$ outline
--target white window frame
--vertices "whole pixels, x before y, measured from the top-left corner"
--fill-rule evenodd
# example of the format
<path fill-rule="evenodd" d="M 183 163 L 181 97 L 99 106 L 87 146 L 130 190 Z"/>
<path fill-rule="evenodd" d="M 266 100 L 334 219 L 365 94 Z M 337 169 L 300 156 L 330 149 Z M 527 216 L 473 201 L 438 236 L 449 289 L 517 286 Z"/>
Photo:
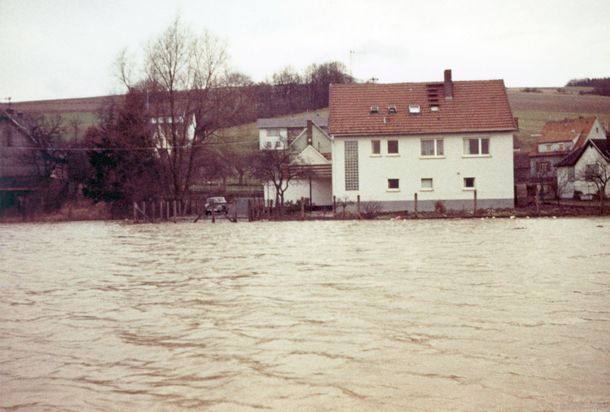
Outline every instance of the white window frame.
<path fill-rule="evenodd" d="M 388 178 L 387 181 L 387 191 L 390 192 L 399 192 L 400 190 L 400 179 L 398 178 Z M 397 187 L 395 188 L 391 188 L 390 186 L 390 182 L 391 180 L 395 180 L 397 183 Z"/>
<path fill-rule="evenodd" d="M 476 190 L 476 178 L 471 176 L 469 177 L 464 177 L 463 180 L 463 190 L 469 191 L 473 191 Z M 466 183 L 467 179 L 472 179 L 473 186 L 466 186 Z"/>
<path fill-rule="evenodd" d="M 463 139 L 463 150 L 464 152 L 463 157 L 478 157 L 476 158 L 485 157 L 491 157 L 491 139 L 488 137 L 467 137 Z M 468 153 L 467 150 L 470 151 L 470 140 L 478 140 L 477 147 L 477 153 Z M 482 153 L 483 145 L 483 140 L 487 140 L 487 149 L 488 153 Z"/>
<path fill-rule="evenodd" d="M 434 183 L 433 178 L 429 177 L 431 178 L 421 178 L 420 181 L 420 191 L 425 192 L 430 192 L 434 191 Z M 430 181 L 430 186 L 424 186 L 424 181 Z"/>
<path fill-rule="evenodd" d="M 388 139 L 386 142 L 387 156 L 393 156 L 395 157 L 400 156 L 399 141 L 398 139 Z M 390 142 L 396 142 L 396 152 L 390 152 Z"/>
<path fill-rule="evenodd" d="M 371 139 L 371 157 L 380 157 L 381 155 L 381 140 L 377 139 L 373 139 L 372 141 Z M 374 146 L 376 142 L 378 146 L 378 152 L 375 152 L 374 150 Z"/>
<path fill-rule="evenodd" d="M 269 137 L 280 137 L 281 133 L 280 128 L 269 128 L 267 129 L 266 130 L 266 136 Z"/>
<path fill-rule="evenodd" d="M 426 159 L 429 158 L 445 158 L 444 151 L 444 139 L 440 138 L 426 138 L 424 139 L 420 139 L 420 158 Z M 434 154 L 430 155 L 427 155 L 423 154 L 423 146 L 424 142 L 433 142 L 433 148 Z M 443 153 L 439 155 L 438 144 L 439 141 L 442 142 Z"/>

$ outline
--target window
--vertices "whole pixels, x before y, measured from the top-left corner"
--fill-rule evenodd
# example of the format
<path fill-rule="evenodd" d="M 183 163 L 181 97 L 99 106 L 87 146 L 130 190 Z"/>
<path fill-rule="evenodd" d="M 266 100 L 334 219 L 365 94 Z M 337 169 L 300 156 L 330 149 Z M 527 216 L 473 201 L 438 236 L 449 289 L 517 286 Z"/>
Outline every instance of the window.
<path fill-rule="evenodd" d="M 345 180 L 345 190 L 359 190 L 358 158 L 358 141 L 344 141 L 344 154 Z"/>
<path fill-rule="evenodd" d="M 398 144 L 398 140 L 388 140 L 387 143 L 387 153 L 390 154 L 397 154 L 399 153 Z"/>
<path fill-rule="evenodd" d="M 440 109 L 441 108 L 437 105 L 431 105 L 430 108 L 431 112 L 438 112 Z"/>
<path fill-rule="evenodd" d="M 552 145 L 550 144 L 546 144 L 545 146 L 545 150 L 548 152 L 552 151 Z"/>
<path fill-rule="evenodd" d="M 424 191 L 432 191 L 433 189 L 433 179 L 431 178 L 422 178 L 421 181 L 421 190 Z"/>
<path fill-rule="evenodd" d="M 5 146 L 7 147 L 11 147 L 13 146 L 13 142 L 12 131 L 9 127 L 5 132 Z"/>
<path fill-rule="evenodd" d="M 374 105 L 370 107 L 370 113 L 378 113 L 379 111 L 379 107 L 378 105 Z"/>
<path fill-rule="evenodd" d="M 575 168 L 573 167 L 569 167 L 568 170 L 568 181 L 570 182 L 574 182 L 575 180 Z"/>
<path fill-rule="evenodd" d="M 397 112 L 397 107 L 394 105 L 389 105 L 388 108 L 388 114 L 396 114 Z"/>
<path fill-rule="evenodd" d="M 409 113 L 413 114 L 417 114 L 421 113 L 421 109 L 420 105 L 416 104 L 410 104 L 409 107 Z"/>
<path fill-rule="evenodd" d="M 563 151 L 565 150 L 565 146 L 564 143 L 559 143 L 558 145 L 558 149 L 559 151 Z"/>
<path fill-rule="evenodd" d="M 280 129 L 278 128 L 271 128 L 267 129 L 267 136 L 272 137 L 279 137 L 280 135 Z"/>
<path fill-rule="evenodd" d="M 443 139 L 427 139 L 425 140 L 421 140 L 421 156 L 444 156 L 444 148 Z"/>
<path fill-rule="evenodd" d="M 372 140 L 371 143 L 371 151 L 372 155 L 380 155 L 380 140 Z"/>
<path fill-rule="evenodd" d="M 585 180 L 590 181 L 594 180 L 595 177 L 599 175 L 598 170 L 598 165 L 596 164 L 588 164 L 586 165 L 585 174 Z"/>
<path fill-rule="evenodd" d="M 464 185 L 464 189 L 474 189 L 475 187 L 475 178 L 473 177 L 466 177 L 463 179 Z"/>
<path fill-rule="evenodd" d="M 540 161 L 542 162 L 537 162 L 537 171 L 539 175 L 543 175 L 547 174 L 550 170 L 550 163 L 547 161 Z"/>
<path fill-rule="evenodd" d="M 469 155 L 476 156 L 489 155 L 489 138 L 468 138 L 464 140 L 464 154 Z"/>
<path fill-rule="evenodd" d="M 394 178 L 390 178 L 389 180 L 388 178 L 388 190 L 399 190 L 399 179 Z"/>

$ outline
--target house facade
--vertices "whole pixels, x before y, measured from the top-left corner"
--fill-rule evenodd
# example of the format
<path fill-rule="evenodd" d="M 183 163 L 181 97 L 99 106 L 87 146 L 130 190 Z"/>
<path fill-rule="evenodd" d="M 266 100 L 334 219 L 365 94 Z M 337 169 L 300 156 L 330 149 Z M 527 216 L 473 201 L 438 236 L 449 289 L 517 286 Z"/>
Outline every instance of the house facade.
<path fill-rule="evenodd" d="M 302 199 L 308 199 L 310 206 L 327 207 L 332 205 L 331 161 L 331 152 L 332 148 L 330 138 L 326 132 L 328 117 L 315 115 L 298 119 L 259 119 L 257 123 L 259 130 L 259 150 L 289 150 L 295 154 L 293 162 L 290 166 L 293 171 L 297 170 L 298 177 L 290 181 L 284 194 L 284 201 L 296 203 Z M 264 201 L 276 201 L 276 191 L 273 182 L 264 183 Z"/>
<path fill-rule="evenodd" d="M 20 123 L 18 116 L 10 109 L 0 114 L 0 212 L 7 209 L 23 206 L 24 199 L 38 188 L 40 173 L 38 169 L 40 157 L 26 127 Z"/>
<path fill-rule="evenodd" d="M 312 114 L 307 116 L 286 118 L 262 118 L 257 120 L 257 126 L 259 133 L 259 149 L 262 150 L 277 149 L 275 150 L 285 149 L 300 135 L 307 126 L 307 122 L 309 121 L 316 125 L 317 128 L 325 132 L 328 130 L 328 116 L 324 116 L 317 114 Z"/>
<path fill-rule="evenodd" d="M 595 117 L 580 117 L 576 119 L 566 119 L 559 121 L 551 121 L 544 124 L 541 135 L 537 140 L 536 152 L 530 154 L 530 177 L 540 182 L 554 183 L 557 175 L 556 165 L 571 152 L 585 145 L 586 142 L 591 139 L 605 139 L 605 131 L 600 121 Z"/>
<path fill-rule="evenodd" d="M 443 83 L 364 84 L 332 85 L 330 92 L 330 130 L 333 157 L 332 168 L 332 192 L 337 199 L 356 200 L 358 196 L 362 202 L 378 202 L 385 211 L 412 210 L 417 196 L 418 210 L 434 210 L 438 201 L 450 209 L 471 209 L 476 195 L 478 208 L 514 208 L 513 135 L 517 127 L 510 108 L 502 80 L 478 81 L 452 81 L 451 70 L 446 70 Z"/>
<path fill-rule="evenodd" d="M 610 198 L 610 138 L 603 139 L 590 139 L 581 147 L 572 152 L 557 164 L 557 179 L 558 191 L 561 198 L 568 199 L 574 198 L 585 199 L 590 199 L 599 194 L 600 185 L 605 185 L 605 196 Z"/>

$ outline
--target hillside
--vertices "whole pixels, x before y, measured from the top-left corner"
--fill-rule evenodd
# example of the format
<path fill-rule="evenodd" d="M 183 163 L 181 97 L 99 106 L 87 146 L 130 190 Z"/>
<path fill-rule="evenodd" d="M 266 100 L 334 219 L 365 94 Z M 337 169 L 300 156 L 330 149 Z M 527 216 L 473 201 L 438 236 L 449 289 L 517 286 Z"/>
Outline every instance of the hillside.
<path fill-rule="evenodd" d="M 525 92 L 520 89 L 506 89 L 514 116 L 519 119 L 519 132 L 518 136 L 523 145 L 525 150 L 532 149 L 537 136 L 541 131 L 545 122 L 552 120 L 561 120 L 565 118 L 575 118 L 581 116 L 597 116 L 606 129 L 610 120 L 610 97 L 593 95 L 584 95 L 578 94 L 582 88 L 568 87 L 564 88 L 542 88 L 537 92 Z"/>

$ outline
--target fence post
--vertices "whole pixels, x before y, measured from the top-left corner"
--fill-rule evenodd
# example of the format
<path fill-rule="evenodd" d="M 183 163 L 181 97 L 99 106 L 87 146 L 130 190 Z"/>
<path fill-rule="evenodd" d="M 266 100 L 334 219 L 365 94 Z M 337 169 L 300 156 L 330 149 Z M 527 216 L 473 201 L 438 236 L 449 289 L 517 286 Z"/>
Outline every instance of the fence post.
<path fill-rule="evenodd" d="M 414 193 L 414 213 L 417 214 L 418 212 L 418 194 L 416 193 Z"/>
<path fill-rule="evenodd" d="M 133 218 L 134 222 L 137 222 L 137 204 L 134 200 L 133 205 Z"/>
<path fill-rule="evenodd" d="M 248 221 L 251 222 L 252 220 L 252 212 L 251 214 L 252 203 L 251 199 L 248 199 L 247 204 L 247 209 Z"/>
<path fill-rule="evenodd" d="M 176 222 L 177 214 L 177 204 L 176 200 L 174 200 L 172 201 L 173 205 L 173 219 L 174 223 Z"/>
<path fill-rule="evenodd" d="M 357 195 L 357 218 L 359 219 L 361 218 L 360 211 L 360 195 Z"/>
<path fill-rule="evenodd" d="M 305 215 L 304 206 L 304 197 L 301 197 L 301 203 L 300 207 L 301 211 L 300 210 L 301 216 L 301 220 L 304 220 Z"/>
<path fill-rule="evenodd" d="M 336 196 L 333 195 L 333 218 L 336 218 Z"/>
<path fill-rule="evenodd" d="M 477 191 L 475 188 L 474 192 L 473 197 L 474 195 L 474 204 L 473 215 L 476 215 L 477 213 Z"/>

